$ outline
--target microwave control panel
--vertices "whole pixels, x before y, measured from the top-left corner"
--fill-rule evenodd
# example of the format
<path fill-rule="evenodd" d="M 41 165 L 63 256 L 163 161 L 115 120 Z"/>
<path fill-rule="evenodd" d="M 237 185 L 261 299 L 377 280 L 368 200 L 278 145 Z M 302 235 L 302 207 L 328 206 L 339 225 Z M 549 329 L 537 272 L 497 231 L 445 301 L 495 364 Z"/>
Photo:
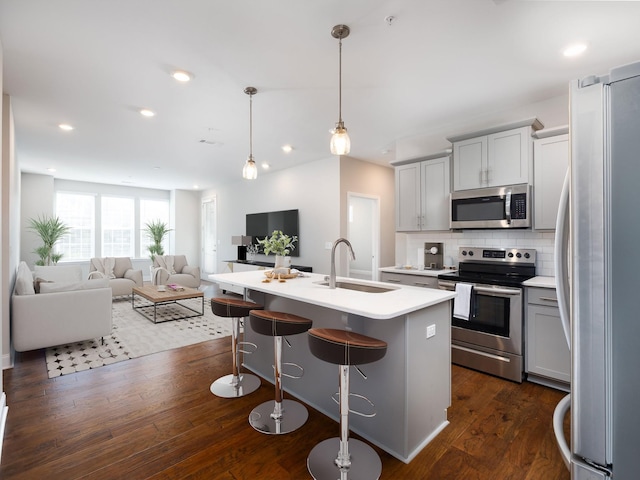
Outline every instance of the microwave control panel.
<path fill-rule="evenodd" d="M 514 194 L 511 201 L 512 203 L 511 207 L 512 219 L 523 219 L 523 220 L 527 218 L 527 205 L 526 194 Z"/>

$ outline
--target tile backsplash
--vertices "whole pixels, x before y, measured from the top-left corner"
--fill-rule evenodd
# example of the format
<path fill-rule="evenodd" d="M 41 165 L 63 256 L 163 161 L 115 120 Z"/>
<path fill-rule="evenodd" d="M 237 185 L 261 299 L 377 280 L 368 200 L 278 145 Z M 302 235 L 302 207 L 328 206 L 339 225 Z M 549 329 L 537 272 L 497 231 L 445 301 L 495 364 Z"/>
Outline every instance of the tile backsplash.
<path fill-rule="evenodd" d="M 424 242 L 443 242 L 445 263 L 448 256 L 453 261 L 453 265 L 457 267 L 459 247 L 496 247 L 507 248 L 511 247 L 535 249 L 537 251 L 536 274 L 540 276 L 554 276 L 554 250 L 555 232 L 551 231 L 511 230 L 465 230 L 452 232 L 396 233 L 396 264 L 418 265 L 417 251 L 424 246 Z"/>

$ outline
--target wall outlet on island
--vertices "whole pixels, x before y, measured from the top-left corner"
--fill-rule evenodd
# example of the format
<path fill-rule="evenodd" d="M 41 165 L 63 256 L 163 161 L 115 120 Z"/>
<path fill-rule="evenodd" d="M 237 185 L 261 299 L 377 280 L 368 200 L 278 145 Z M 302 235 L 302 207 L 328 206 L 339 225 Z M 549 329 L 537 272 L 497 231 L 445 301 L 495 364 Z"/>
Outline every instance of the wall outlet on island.
<path fill-rule="evenodd" d="M 333 243 L 329 241 L 327 242 L 325 242 L 325 249 L 327 250 L 331 250 L 332 248 Z"/>
<path fill-rule="evenodd" d="M 432 337 L 435 336 L 436 332 L 436 328 L 435 324 L 431 324 L 433 325 L 428 325 L 426 329 L 426 337 L 427 339 Z"/>

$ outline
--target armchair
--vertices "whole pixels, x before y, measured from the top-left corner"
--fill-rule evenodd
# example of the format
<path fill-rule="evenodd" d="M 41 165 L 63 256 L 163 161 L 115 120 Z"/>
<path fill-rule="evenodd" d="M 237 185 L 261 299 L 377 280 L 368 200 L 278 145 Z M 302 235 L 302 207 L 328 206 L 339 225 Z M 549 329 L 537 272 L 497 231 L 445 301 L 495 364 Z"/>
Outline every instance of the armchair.
<path fill-rule="evenodd" d="M 185 287 L 198 288 L 201 282 L 200 269 L 198 266 L 189 266 L 185 255 L 170 255 L 162 256 L 156 255 L 153 262 L 154 270 L 152 276 L 152 283 L 155 285 L 161 285 L 174 283 Z"/>
<path fill-rule="evenodd" d="M 89 278 L 100 277 L 105 277 L 109 279 L 109 284 L 112 289 L 112 297 L 118 296 L 131 295 L 134 287 L 143 287 L 143 277 L 142 270 L 134 270 L 130 257 L 107 257 L 105 258 L 92 258 L 90 262 L 89 271 Z"/>

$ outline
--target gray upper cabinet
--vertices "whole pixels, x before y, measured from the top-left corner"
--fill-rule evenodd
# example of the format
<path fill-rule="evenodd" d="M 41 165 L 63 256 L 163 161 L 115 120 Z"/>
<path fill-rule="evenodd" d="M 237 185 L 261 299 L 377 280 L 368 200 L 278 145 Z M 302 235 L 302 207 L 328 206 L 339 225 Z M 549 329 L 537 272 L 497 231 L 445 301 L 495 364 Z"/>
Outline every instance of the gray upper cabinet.
<path fill-rule="evenodd" d="M 453 144 L 453 191 L 495 186 L 527 183 L 532 183 L 532 170 L 533 140 L 531 136 L 533 131 L 542 128 L 542 124 L 535 118 L 512 124 L 463 135 L 448 138 Z"/>
<path fill-rule="evenodd" d="M 569 150 L 568 127 L 560 127 L 555 129 L 542 130 L 536 133 L 536 138 L 534 142 L 534 229 L 555 229 L 557 215 L 562 187 L 569 160 Z"/>
<path fill-rule="evenodd" d="M 395 167 L 396 223 L 396 231 L 449 230 L 450 161 L 450 157 L 445 153 L 430 156 L 416 161 L 397 163 Z"/>

